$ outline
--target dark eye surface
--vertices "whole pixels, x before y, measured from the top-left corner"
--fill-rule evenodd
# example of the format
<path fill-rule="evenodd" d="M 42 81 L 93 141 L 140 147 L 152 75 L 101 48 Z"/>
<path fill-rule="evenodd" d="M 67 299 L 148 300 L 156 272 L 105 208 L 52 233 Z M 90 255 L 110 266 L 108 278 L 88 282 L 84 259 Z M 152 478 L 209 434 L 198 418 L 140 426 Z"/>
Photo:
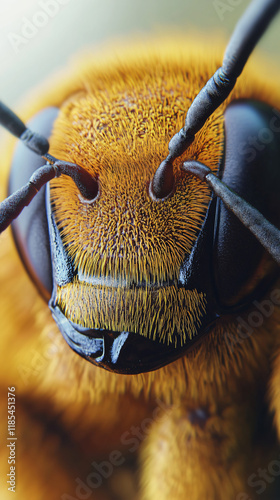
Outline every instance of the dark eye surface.
<path fill-rule="evenodd" d="M 52 271 L 48 227 L 45 204 L 45 187 L 37 195 L 32 202 L 12 224 L 13 236 L 22 260 L 29 274 L 43 296 L 47 300 L 49 299 L 52 291 Z M 25 184 L 35 170 L 46 163 L 44 159 L 25 147 L 20 141 L 16 147 L 12 161 L 9 182 L 9 193 L 14 192 Z M 29 121 L 28 126 L 44 136 L 49 137 L 51 133 L 53 124 L 58 114 L 58 109 L 54 107 L 50 107 L 43 110 L 37 114 Z"/>
<path fill-rule="evenodd" d="M 279 125 L 280 121 L 272 108 L 261 102 L 245 100 L 238 100 L 229 105 L 225 112 L 225 151 L 222 181 L 263 214 L 271 222 L 279 228 L 280 201 L 279 197 L 280 181 L 280 172 L 277 159 L 280 155 L 280 140 L 279 133 L 273 133 L 270 124 Z M 226 208 L 222 201 L 218 198 L 217 203 L 215 241 L 214 246 L 214 265 L 215 281 L 220 304 L 224 306 L 235 305 L 245 297 L 250 295 L 251 287 L 256 291 L 258 283 L 262 286 L 261 267 L 266 267 L 270 261 L 262 246 L 255 237 L 237 218 L 233 213 Z M 266 278 L 268 281 L 276 271 L 273 264 Z"/>

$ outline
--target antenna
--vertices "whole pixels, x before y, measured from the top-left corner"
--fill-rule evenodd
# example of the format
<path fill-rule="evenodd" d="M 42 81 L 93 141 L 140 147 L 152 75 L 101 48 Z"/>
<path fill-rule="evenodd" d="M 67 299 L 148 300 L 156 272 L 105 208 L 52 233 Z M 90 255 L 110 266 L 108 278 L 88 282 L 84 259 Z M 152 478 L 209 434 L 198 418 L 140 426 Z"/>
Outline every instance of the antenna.
<path fill-rule="evenodd" d="M 214 74 L 206 84 L 200 91 L 192 103 L 187 113 L 184 126 L 178 133 L 174 135 L 169 144 L 169 154 L 165 160 L 161 163 L 154 175 L 151 185 L 151 191 L 155 199 L 163 199 L 172 192 L 174 184 L 173 161 L 185 151 L 193 141 L 197 132 L 202 128 L 206 121 L 210 116 L 226 99 L 234 87 L 237 79 L 240 75 L 251 53 L 270 23 L 277 13 L 280 8 L 280 0 L 253 0 L 237 24 L 226 49 L 222 65 Z"/>

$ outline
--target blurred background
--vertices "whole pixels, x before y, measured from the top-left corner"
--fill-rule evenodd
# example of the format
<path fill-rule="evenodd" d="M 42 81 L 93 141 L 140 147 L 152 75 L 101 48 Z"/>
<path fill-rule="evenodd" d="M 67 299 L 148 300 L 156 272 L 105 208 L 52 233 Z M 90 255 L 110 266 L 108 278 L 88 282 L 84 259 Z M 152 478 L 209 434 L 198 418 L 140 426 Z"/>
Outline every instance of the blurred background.
<path fill-rule="evenodd" d="M 130 40 L 130 36 L 146 37 L 165 32 L 166 28 L 180 32 L 200 31 L 209 34 L 209 43 L 211 43 L 211 34 L 220 32 L 228 39 L 239 17 L 249 3 L 248 0 L 77 0 L 9 0 L 9 2 L 1 1 L 0 12 L 0 95 L 2 100 L 15 108 L 24 97 L 25 93 L 56 71 L 66 65 L 71 56 L 85 47 L 92 46 L 96 49 L 111 41 L 113 50 L 115 40 Z M 266 56 L 274 59 L 275 65 L 280 67 L 279 43 L 280 17 L 279 15 L 258 46 L 258 52 L 265 51 Z"/>

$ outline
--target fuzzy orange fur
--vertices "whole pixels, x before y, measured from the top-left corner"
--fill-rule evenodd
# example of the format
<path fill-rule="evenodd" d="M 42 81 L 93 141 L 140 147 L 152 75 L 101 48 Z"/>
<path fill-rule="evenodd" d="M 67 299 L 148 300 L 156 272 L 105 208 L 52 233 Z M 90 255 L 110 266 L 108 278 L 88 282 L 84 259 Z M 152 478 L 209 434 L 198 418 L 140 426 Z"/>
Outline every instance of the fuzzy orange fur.
<path fill-rule="evenodd" d="M 113 479 L 127 473 L 122 489 L 122 498 L 154 500 L 200 500 L 248 500 L 256 497 L 256 490 L 247 483 L 250 475 L 279 457 L 275 431 L 280 434 L 279 335 L 280 308 L 276 306 L 272 315 L 246 339 L 239 339 L 236 318 L 219 321 L 199 346 L 181 359 L 154 372 L 130 376 L 113 374 L 91 365 L 72 352 L 61 336 L 46 305 L 27 278 L 8 231 L 0 237 L 0 345 L 2 356 L 0 371 L 1 408 L 0 433 L 3 446 L 0 455 L 0 465 L 4 479 L 7 472 L 7 386 L 16 386 L 17 414 L 17 482 L 15 498 L 22 500 L 77 500 L 84 498 L 103 500 L 116 497 L 116 485 Z M 156 321 L 157 304 L 151 303 L 147 290 L 138 296 L 125 292 L 125 284 L 142 279 L 150 284 L 172 278 L 175 286 L 157 300 L 166 302 L 161 341 L 172 342 L 172 323 L 178 321 L 183 338 L 204 305 L 204 298 L 195 291 L 179 292 L 176 284 L 180 262 L 185 250 L 189 251 L 201 226 L 210 194 L 208 188 L 180 171 L 181 158 L 175 164 L 176 185 L 174 195 L 164 202 L 155 203 L 148 196 L 147 186 L 160 161 L 166 156 L 169 138 L 183 125 L 185 114 L 194 96 L 221 63 L 222 51 L 205 51 L 188 43 L 122 51 L 115 61 L 109 56 L 100 61 L 89 60 L 31 105 L 26 116 L 47 105 L 57 105 L 61 110 L 51 138 L 50 154 L 80 164 L 99 177 L 100 195 L 95 205 L 84 204 L 71 180 L 62 178 L 52 182 L 52 197 L 59 226 L 81 275 L 90 276 L 122 277 L 124 289 L 116 292 L 119 304 L 125 301 L 128 315 L 120 320 L 110 311 L 109 302 L 113 292 L 104 288 L 102 304 L 95 298 L 96 289 L 88 284 L 75 283 L 59 290 L 59 302 L 70 317 L 85 324 L 113 325 L 148 335 L 149 325 Z M 240 96 L 261 99 L 280 109 L 280 95 L 276 85 L 264 82 L 252 67 L 245 70 L 231 97 L 212 116 L 184 156 L 198 159 L 216 170 L 224 142 L 223 112 L 229 101 Z M 113 472 L 97 489 L 89 482 L 94 469 L 92 462 L 112 461 L 112 452 L 118 452 L 124 462 L 113 466 Z M 259 429 L 260 414 L 269 406 L 275 413 L 275 430 L 269 424 Z M 1 199 L 5 197 L 5 186 L 10 159 L 7 154 L 6 169 L 1 174 Z M 138 461 L 139 474 L 136 487 L 128 485 L 135 469 L 135 456 Z M 11 498 L 5 479 L 0 482 L 1 500 Z M 197 409 L 205 412 L 206 420 L 195 418 Z M 98 307 L 98 319 L 93 319 L 92 310 Z M 82 480 L 88 490 L 79 489 Z M 182 308 L 188 303 L 190 315 Z M 245 321 L 251 309 L 242 314 Z"/>

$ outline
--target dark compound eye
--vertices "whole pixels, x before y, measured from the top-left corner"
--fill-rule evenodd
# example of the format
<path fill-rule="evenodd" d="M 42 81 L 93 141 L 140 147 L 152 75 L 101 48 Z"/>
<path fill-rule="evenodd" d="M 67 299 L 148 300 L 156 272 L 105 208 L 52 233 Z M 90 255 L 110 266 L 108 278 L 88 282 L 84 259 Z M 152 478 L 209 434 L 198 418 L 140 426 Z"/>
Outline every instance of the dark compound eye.
<path fill-rule="evenodd" d="M 278 160 L 280 156 L 280 134 L 272 133 L 270 123 L 274 123 L 276 118 L 280 124 L 280 118 L 275 115 L 275 110 L 263 103 L 249 100 L 234 101 L 225 111 L 225 151 L 222 180 L 226 185 L 263 214 L 268 221 L 279 227 L 280 199 L 280 172 Z M 269 258 L 260 242 L 256 238 L 224 204 L 219 198 L 217 203 L 213 266 L 219 302 L 224 306 L 234 304 L 238 302 L 249 293 L 252 282 L 261 284 L 262 278 L 260 271 L 260 264 L 268 266 Z M 261 141 L 260 132 L 264 130 L 270 131 L 269 140 Z M 265 279 L 271 279 L 276 266 L 270 264 L 267 270 L 271 267 L 271 271 Z M 258 140 L 257 145 L 254 140 Z"/>
<path fill-rule="evenodd" d="M 38 288 L 40 292 L 47 301 L 51 297 L 53 284 L 48 225 L 46 212 L 45 194 L 46 190 L 44 186 L 38 193 L 31 203 L 19 216 L 12 224 L 13 235 L 21 258 L 28 272 Z M 9 182 L 9 194 L 14 192 L 28 182 L 31 175 L 41 166 L 45 165 L 46 161 L 36 153 L 27 148 L 23 143 L 19 141 L 15 150 L 12 161 Z M 58 114 L 58 108 L 50 107 L 43 110 L 37 114 L 29 121 L 28 125 L 33 130 L 48 138 L 51 134 L 53 124 Z"/>

